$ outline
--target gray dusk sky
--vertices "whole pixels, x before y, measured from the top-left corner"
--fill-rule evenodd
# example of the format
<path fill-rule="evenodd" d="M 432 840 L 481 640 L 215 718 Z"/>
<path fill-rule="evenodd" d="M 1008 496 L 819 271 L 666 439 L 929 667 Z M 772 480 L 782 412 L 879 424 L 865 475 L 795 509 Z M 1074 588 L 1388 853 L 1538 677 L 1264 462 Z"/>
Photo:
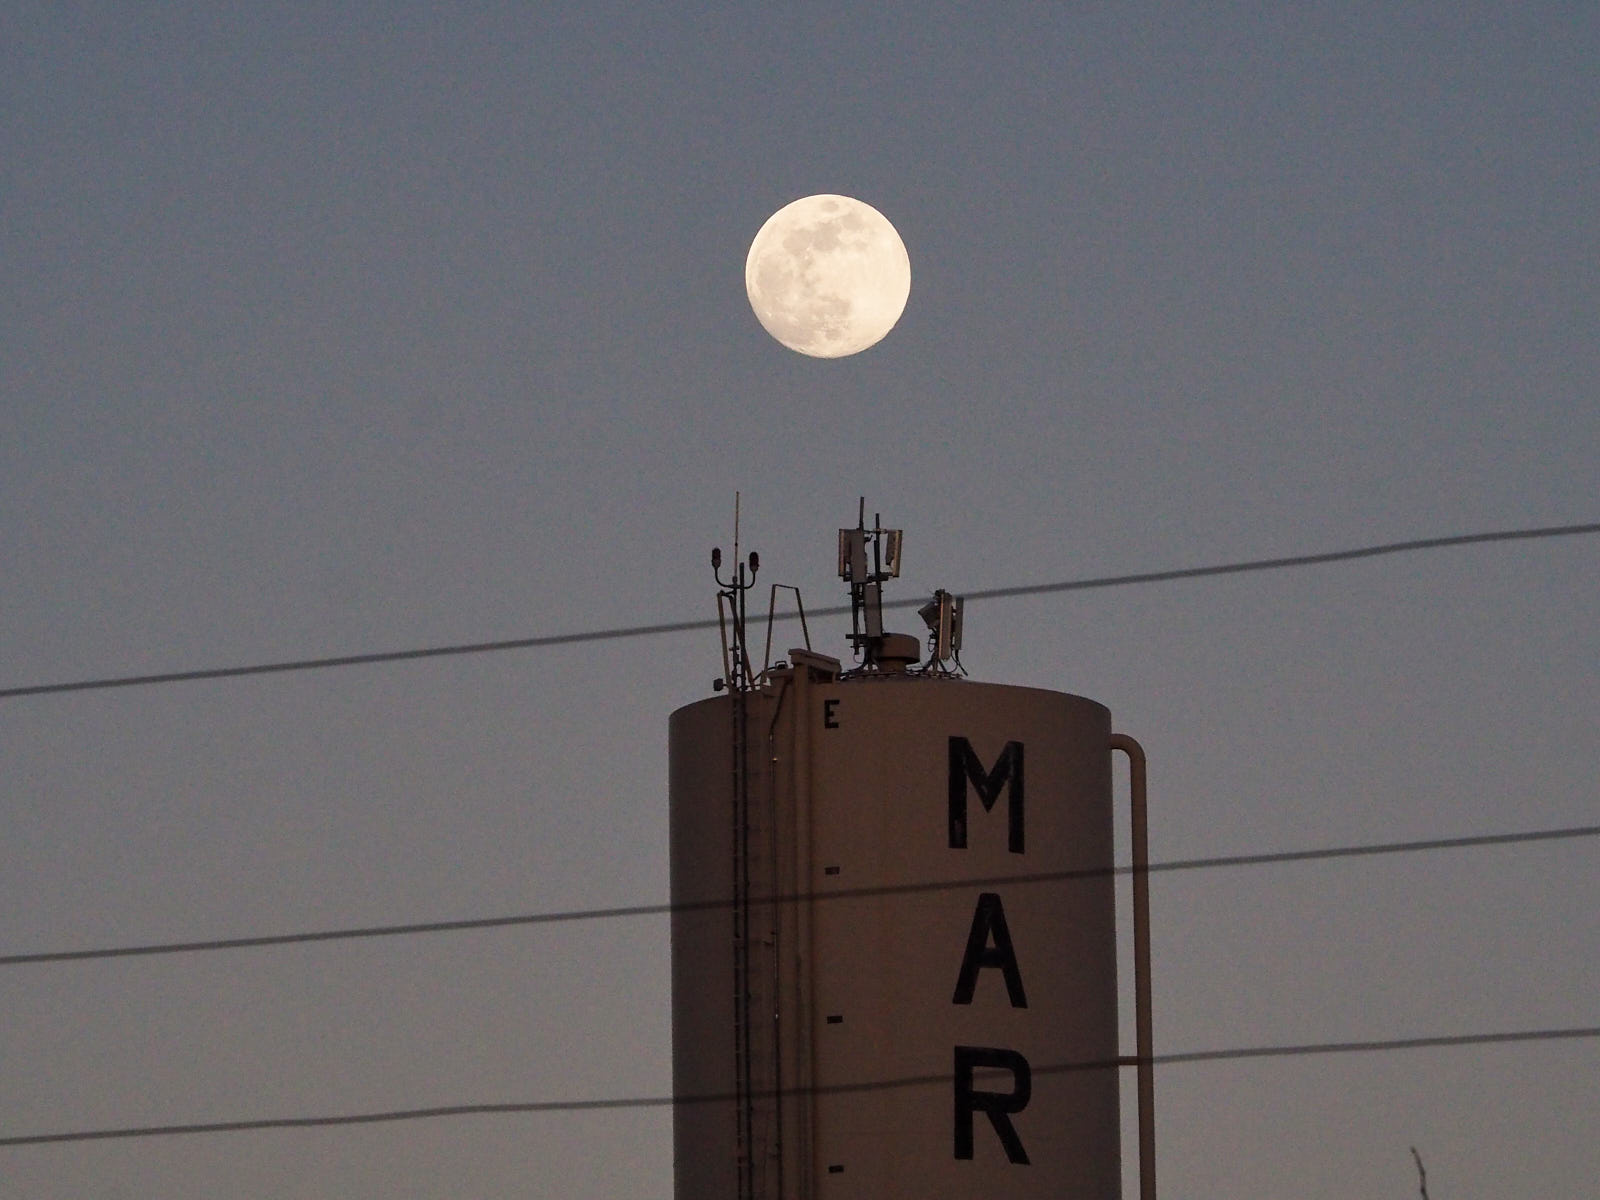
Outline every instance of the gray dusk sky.
<path fill-rule="evenodd" d="M 1600 9 L 1591 4 L 1311 5 L 308 5 L 0 3 L 0 687 L 602 629 L 712 615 L 711 545 L 730 545 L 734 491 L 765 576 L 838 604 L 832 541 L 861 496 L 908 535 L 898 598 L 1324 551 L 1422 537 L 1600 521 Z M 666 717 L 719 673 L 716 635 L 700 633 L 172 686 L 0 699 L 0 955 L 657 902 L 667 898 Z M 1150 751 L 1157 860 L 1594 825 L 1600 812 L 1600 537 L 1571 535 L 1272 572 L 972 604 L 964 658 L 975 677 L 1090 695 Z M 153 958 L 0 967 L 0 1135 L 669 1092 L 668 929 L 655 917 Z M 1600 873 L 1593 839 L 1161 875 L 1154 881 L 1156 1048 L 1164 1052 L 1600 1025 Z M 1156 1077 L 1163 1194 L 1169 1200 L 1415 1196 L 1414 1144 L 1436 1200 L 1593 1196 L 1600 1164 L 1600 1041 L 1165 1066 Z M 669 1199 L 670 1113 L 645 1109 L 0 1148 L 0 1193 L 30 1200 Z M 857 195 L 897 225 L 913 264 L 909 307 L 881 345 L 840 361 L 802 358 L 760 329 L 742 290 L 745 250 L 773 210 L 817 191 Z M 847 653 L 837 620 L 818 648 Z"/>

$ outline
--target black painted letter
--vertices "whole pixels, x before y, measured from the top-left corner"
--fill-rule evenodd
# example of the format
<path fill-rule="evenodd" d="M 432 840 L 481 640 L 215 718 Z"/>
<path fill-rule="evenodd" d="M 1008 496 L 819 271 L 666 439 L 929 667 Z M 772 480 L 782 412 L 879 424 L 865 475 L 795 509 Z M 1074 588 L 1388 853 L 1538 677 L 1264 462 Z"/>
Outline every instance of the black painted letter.
<path fill-rule="evenodd" d="M 1011 853 L 1024 853 L 1024 766 L 1023 744 L 1015 741 L 1008 742 L 992 770 L 987 772 L 965 737 L 950 736 L 948 744 L 948 801 L 949 847 L 953 849 L 967 848 L 967 789 L 969 781 L 976 791 L 985 811 L 992 811 L 1003 786 L 1008 788 L 1008 846 Z"/>
<path fill-rule="evenodd" d="M 1011 1005 L 1016 1008 L 1027 1008 L 1027 1001 L 1000 897 L 997 893 L 982 893 L 978 899 L 952 1002 L 959 1005 L 972 1004 L 979 970 L 988 967 L 999 967 L 1002 971 Z"/>
<path fill-rule="evenodd" d="M 1026 1108 L 1031 1096 L 1031 1071 L 1027 1060 L 1017 1052 L 999 1048 L 956 1046 L 954 1052 L 954 1157 L 958 1160 L 973 1159 L 973 1115 L 980 1110 L 987 1115 L 1012 1164 L 1029 1165 L 1029 1159 L 1009 1116 Z M 1013 1077 L 1013 1089 L 1008 1093 L 976 1091 L 973 1085 L 974 1070 L 981 1068 L 998 1068 L 1010 1071 Z"/>

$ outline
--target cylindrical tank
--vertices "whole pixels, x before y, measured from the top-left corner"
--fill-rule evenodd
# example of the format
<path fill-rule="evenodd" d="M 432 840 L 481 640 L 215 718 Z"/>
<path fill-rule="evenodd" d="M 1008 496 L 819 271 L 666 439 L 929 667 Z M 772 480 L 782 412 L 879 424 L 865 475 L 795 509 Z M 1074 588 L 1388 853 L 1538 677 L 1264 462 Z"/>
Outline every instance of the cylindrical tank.
<path fill-rule="evenodd" d="M 671 715 L 670 733 L 676 1200 L 945 1200 L 1078 1197 L 1114 1200 L 1120 1193 L 1117 1002 L 1109 711 L 1095 701 L 1057 692 L 890 672 L 846 677 L 807 661 L 772 673 L 760 687 L 692 703 Z"/>

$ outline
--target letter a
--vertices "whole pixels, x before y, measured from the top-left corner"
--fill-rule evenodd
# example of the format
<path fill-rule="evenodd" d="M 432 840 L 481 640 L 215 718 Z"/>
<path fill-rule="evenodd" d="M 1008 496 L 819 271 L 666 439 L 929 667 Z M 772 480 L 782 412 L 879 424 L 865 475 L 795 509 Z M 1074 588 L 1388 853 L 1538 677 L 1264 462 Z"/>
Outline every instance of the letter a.
<path fill-rule="evenodd" d="M 952 1002 L 959 1005 L 972 1004 L 979 970 L 988 967 L 998 967 L 1002 971 L 1011 1005 L 1015 1008 L 1027 1008 L 1027 1003 L 1018 965 L 1000 897 L 997 893 L 982 893 L 978 899 Z"/>

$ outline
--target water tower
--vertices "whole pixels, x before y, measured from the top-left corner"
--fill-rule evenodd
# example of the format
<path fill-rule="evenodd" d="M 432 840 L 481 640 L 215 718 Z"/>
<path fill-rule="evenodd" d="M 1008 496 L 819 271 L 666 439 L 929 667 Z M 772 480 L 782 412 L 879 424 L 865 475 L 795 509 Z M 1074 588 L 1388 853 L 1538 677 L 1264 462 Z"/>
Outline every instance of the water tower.
<path fill-rule="evenodd" d="M 756 556 L 717 566 L 724 663 L 715 694 L 671 714 L 670 757 L 675 1184 L 677 1200 L 1032 1200 L 1121 1198 L 1119 1068 L 1138 1067 L 1141 1200 L 1154 1200 L 1143 755 L 1135 741 L 1112 732 L 1111 713 L 1096 701 L 1055 691 L 970 681 L 960 667 L 961 601 L 941 591 L 921 610 L 928 641 L 883 630 L 881 585 L 900 574 L 901 533 L 864 520 L 839 533 L 839 573 L 852 593 L 852 666 L 802 647 L 757 667 L 746 640 L 746 600 L 759 566 Z M 1119 1053 L 1113 853 L 1112 752 L 1126 752 L 1132 769 L 1136 1056 Z"/>

